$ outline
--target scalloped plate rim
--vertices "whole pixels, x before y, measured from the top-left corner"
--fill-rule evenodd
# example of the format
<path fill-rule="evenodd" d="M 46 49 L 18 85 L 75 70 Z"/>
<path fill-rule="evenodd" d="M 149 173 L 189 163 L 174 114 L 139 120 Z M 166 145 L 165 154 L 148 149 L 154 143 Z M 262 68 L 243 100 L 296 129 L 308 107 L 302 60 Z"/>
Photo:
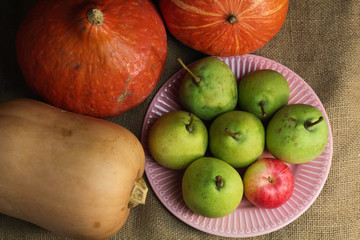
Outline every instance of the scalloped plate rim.
<path fill-rule="evenodd" d="M 146 138 L 147 134 L 146 129 L 147 125 L 146 120 L 150 118 L 151 110 L 156 102 L 156 100 L 168 85 L 172 81 L 185 72 L 184 68 L 179 70 L 166 81 L 162 85 L 154 96 L 148 108 L 143 121 L 141 136 L 141 143 L 143 144 L 146 158 L 145 165 L 145 172 L 151 186 L 157 197 L 166 208 L 169 211 L 176 217 L 185 223 L 194 228 L 207 233 L 223 237 L 238 238 L 242 238 L 259 236 L 273 232 L 286 226 L 298 218 L 312 205 L 319 195 L 325 185 L 331 166 L 333 151 L 333 139 L 331 127 L 328 116 L 320 99 L 307 82 L 306 82 L 297 74 L 282 64 L 265 57 L 252 54 L 241 55 L 225 57 L 212 56 L 222 60 L 233 59 L 242 59 L 253 58 L 270 62 L 288 71 L 292 74 L 309 89 L 310 89 L 311 93 L 319 103 L 321 109 L 319 109 L 324 115 L 328 125 L 329 136 L 328 139 L 328 149 L 329 149 L 327 162 L 328 162 L 323 173 L 322 181 L 318 185 L 318 190 L 314 193 L 312 198 L 306 203 L 302 209 L 301 209 L 290 218 L 275 226 L 270 226 L 270 228 L 254 233 L 255 232 L 246 233 L 244 230 L 243 233 L 230 233 L 214 231 L 212 226 L 210 229 L 197 226 L 194 222 L 182 217 L 182 214 L 179 215 L 160 195 L 158 190 L 156 190 L 156 184 L 151 179 L 149 169 L 147 166 L 149 160 L 153 161 L 153 163 L 157 163 L 152 158 L 145 145 L 147 142 Z M 193 64 L 202 59 L 199 59 L 187 65 Z M 191 214 L 194 216 L 203 217 L 193 213 Z M 261 209 L 254 206 L 251 208 Z M 210 219 L 209 217 L 204 219 Z M 223 219 L 222 217 L 217 219 Z"/>

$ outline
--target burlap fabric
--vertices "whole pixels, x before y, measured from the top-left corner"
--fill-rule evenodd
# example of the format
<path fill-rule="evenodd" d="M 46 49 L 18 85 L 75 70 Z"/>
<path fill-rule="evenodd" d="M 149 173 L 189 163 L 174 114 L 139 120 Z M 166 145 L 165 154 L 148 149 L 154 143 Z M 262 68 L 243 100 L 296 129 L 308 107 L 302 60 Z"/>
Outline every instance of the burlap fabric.
<path fill-rule="evenodd" d="M 290 68 L 304 79 L 318 95 L 324 106 L 330 119 L 334 142 L 334 151 L 330 173 L 321 193 L 308 210 L 293 222 L 281 229 L 253 239 L 334 239 L 351 240 L 360 239 L 360 142 L 359 138 L 360 130 L 360 66 L 360 2 L 356 0 L 290 0 L 290 7 L 285 24 L 279 33 L 263 48 L 253 53 L 274 60 Z M 189 226 L 172 215 L 162 204 L 150 188 L 146 205 L 135 208 L 131 213 L 125 225 L 112 239 L 225 239 L 204 233 Z M 25 14 L 35 0 L 2 0 L 1 19 L 2 25 L 1 48 L 0 101 L 20 97 L 36 98 L 25 85 L 16 61 L 14 40 L 17 29 Z M 155 90 L 140 106 L 121 115 L 107 120 L 112 121 L 126 127 L 140 138 L 142 122 L 148 107 L 153 97 L 162 84 L 180 68 L 176 61 L 176 57 L 181 57 L 187 64 L 204 56 L 204 55 L 184 46 L 168 33 L 168 56 L 164 72 Z M 65 239 L 29 223 L 0 214 L 0 239 L 8 240 L 15 239 L 51 239 Z"/>

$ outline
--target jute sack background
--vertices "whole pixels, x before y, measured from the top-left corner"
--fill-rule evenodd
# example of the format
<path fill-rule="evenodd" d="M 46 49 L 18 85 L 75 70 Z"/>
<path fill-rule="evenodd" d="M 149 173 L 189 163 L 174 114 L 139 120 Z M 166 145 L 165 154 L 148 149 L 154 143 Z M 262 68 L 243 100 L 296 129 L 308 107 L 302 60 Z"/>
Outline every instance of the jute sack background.
<path fill-rule="evenodd" d="M 289 12 L 284 27 L 264 48 L 252 53 L 272 59 L 288 67 L 304 79 L 318 95 L 326 110 L 331 124 L 334 142 L 334 150 L 331 169 L 324 187 L 316 200 L 307 211 L 294 221 L 280 230 L 253 239 L 311 239 L 360 239 L 360 110 L 360 2 L 356 0 L 290 0 Z M 227 239 L 204 233 L 189 226 L 172 215 L 162 204 L 150 188 L 146 205 L 135 208 L 131 213 L 125 225 L 112 239 Z M 2 9 L 0 13 L 2 25 L 0 79 L 0 102 L 19 97 L 37 98 L 27 89 L 16 61 L 15 48 L 15 37 L 18 26 L 35 0 L 2 0 Z M 167 79 L 181 68 L 175 59 L 180 56 L 187 64 L 206 56 L 183 45 L 168 33 L 168 57 L 163 74 L 154 91 L 141 105 L 119 116 L 107 119 L 127 128 L 140 138 L 142 122 L 148 107 L 156 92 Z M 0 214 L 0 239 L 9 240 L 16 239 L 46 239 L 56 240 L 65 238 L 49 232 L 32 224 Z"/>

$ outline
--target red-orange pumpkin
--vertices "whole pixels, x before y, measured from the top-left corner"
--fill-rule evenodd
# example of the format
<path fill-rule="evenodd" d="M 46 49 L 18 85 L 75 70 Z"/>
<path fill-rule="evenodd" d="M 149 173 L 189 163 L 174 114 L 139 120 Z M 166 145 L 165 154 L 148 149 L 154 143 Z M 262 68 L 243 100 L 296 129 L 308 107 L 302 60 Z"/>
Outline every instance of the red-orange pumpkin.
<path fill-rule="evenodd" d="M 18 31 L 16 42 L 18 61 L 25 79 L 29 86 L 46 101 L 58 107 L 75 112 L 98 117 L 108 117 L 118 115 L 140 104 L 151 93 L 159 79 L 165 63 L 167 53 L 166 30 L 160 15 L 151 0 L 96 0 L 92 1 L 82 0 L 40 0 L 29 12 Z"/>
<path fill-rule="evenodd" d="M 246 54 L 254 51 L 264 46 L 281 28 L 284 24 L 288 9 L 289 4 L 289 0 L 256 0 L 195 0 L 159 0 L 160 9 L 168 30 L 180 41 L 186 45 L 197 50 L 210 55 L 227 56 Z"/>

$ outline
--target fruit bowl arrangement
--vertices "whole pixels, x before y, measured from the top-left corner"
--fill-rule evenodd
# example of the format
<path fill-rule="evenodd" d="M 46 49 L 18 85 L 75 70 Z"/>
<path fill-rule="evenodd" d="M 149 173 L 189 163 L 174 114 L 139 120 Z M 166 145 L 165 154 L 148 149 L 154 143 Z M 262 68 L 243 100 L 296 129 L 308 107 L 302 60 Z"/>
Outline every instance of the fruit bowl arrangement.
<path fill-rule="evenodd" d="M 15 41 L 17 60 L 25 82 L 29 88 L 41 101 L 23 99 L 5 102 L 0 105 L 0 131 L 2 138 L 0 148 L 5 154 L 0 159 L 0 197 L 0 213 L 33 223 L 50 231 L 75 238 L 104 239 L 118 232 L 126 221 L 132 208 L 145 202 L 147 187 L 141 176 L 145 172 L 154 191 L 167 208 L 177 217 L 192 226 L 208 233 L 230 237 L 249 237 L 273 231 L 293 221 L 309 207 L 321 190 L 330 168 L 332 153 L 332 135 L 327 115 L 319 99 L 309 86 L 292 71 L 272 60 L 249 54 L 265 45 L 280 29 L 285 21 L 289 4 L 289 0 L 273 1 L 190 0 L 158 1 L 157 8 L 150 0 L 114 1 L 106 0 L 89 2 L 81 0 L 48 1 L 40 0 L 29 11 L 19 27 Z M 181 43 L 208 56 L 188 66 L 178 59 L 183 68 L 167 81 L 153 99 L 143 122 L 141 143 L 129 130 L 100 118 L 117 116 L 137 106 L 147 98 L 158 82 L 166 63 L 168 31 Z"/>
<path fill-rule="evenodd" d="M 148 145 L 149 133 L 153 124 L 162 116 L 172 111 L 184 110 L 179 94 L 181 82 L 187 72 L 183 69 L 174 74 L 158 91 L 148 109 L 143 124 L 141 141 L 144 148 L 146 157 L 145 172 L 152 188 L 160 200 L 169 211 L 181 220 L 195 228 L 208 233 L 226 237 L 248 237 L 262 235 L 276 230 L 285 226 L 293 221 L 308 209 L 318 196 L 326 180 L 330 168 L 332 155 L 332 134 L 328 118 L 322 103 L 310 86 L 295 73 L 286 67 L 270 59 L 250 54 L 229 57 L 217 57 L 229 66 L 238 81 L 253 72 L 263 69 L 273 70 L 282 74 L 286 79 L 289 85 L 290 95 L 287 105 L 304 104 L 315 107 L 323 114 L 328 130 L 328 136 L 325 148 L 320 155 L 311 161 L 299 164 L 286 163 L 292 174 L 294 179 L 293 191 L 290 198 L 286 202 L 275 208 L 258 207 L 248 200 L 244 194 L 238 207 L 228 215 L 221 217 L 206 217 L 192 211 L 184 201 L 182 186 L 182 179 L 184 175 L 184 170 L 175 170 L 161 165 L 152 157 Z M 266 148 L 258 159 L 269 158 L 275 158 Z M 244 182 L 244 173 L 247 168 L 239 168 L 238 170 Z"/>

